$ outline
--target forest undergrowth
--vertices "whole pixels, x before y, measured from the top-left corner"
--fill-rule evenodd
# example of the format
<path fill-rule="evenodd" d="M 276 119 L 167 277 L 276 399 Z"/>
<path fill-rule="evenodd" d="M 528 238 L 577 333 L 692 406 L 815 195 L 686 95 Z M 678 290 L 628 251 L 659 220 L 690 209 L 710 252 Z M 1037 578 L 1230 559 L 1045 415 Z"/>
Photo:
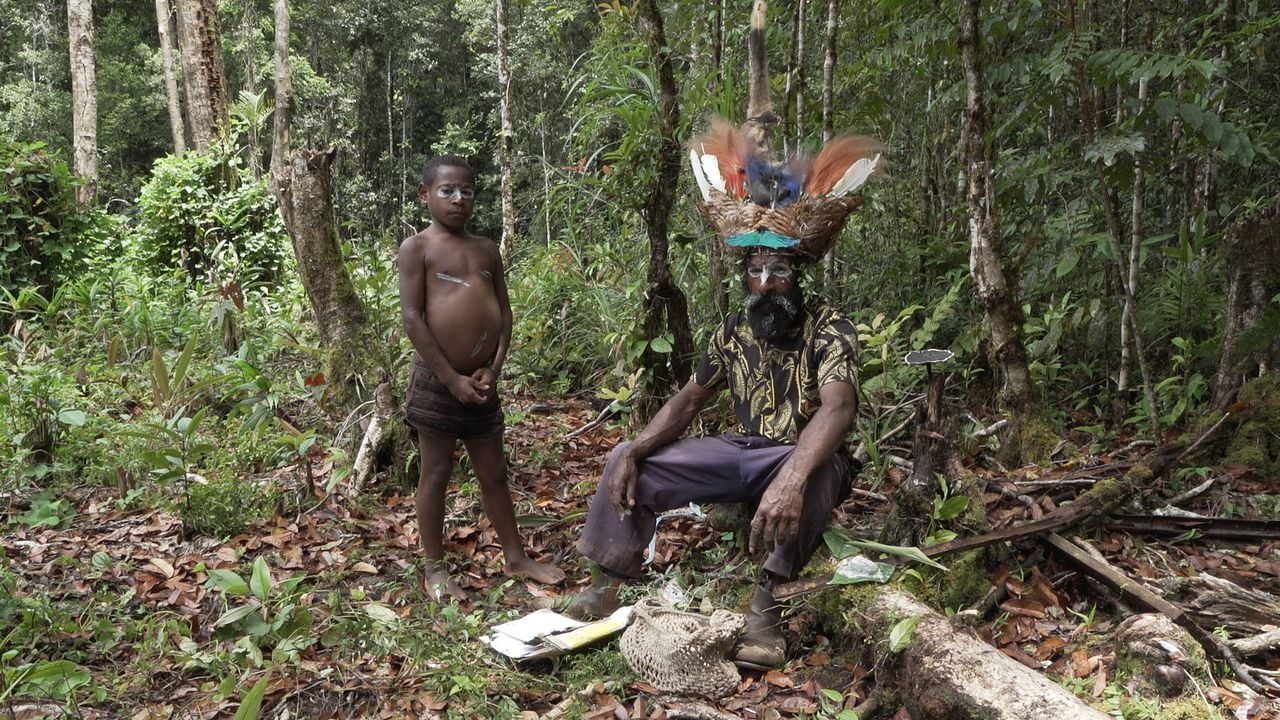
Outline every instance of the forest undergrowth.
<path fill-rule="evenodd" d="M 540 667 L 517 668 L 478 641 L 488 628 L 526 612 L 537 599 L 573 592 L 504 578 L 495 536 L 479 510 L 478 493 L 463 464 L 451 485 L 446 550 L 472 600 L 438 605 L 419 591 L 421 567 L 411 496 L 402 488 L 332 483 L 333 458 L 316 457 L 267 472 L 277 489 L 277 509 L 228 537 L 200 533 L 173 507 L 139 507 L 128 488 L 80 484 L 55 498 L 29 492 L 6 492 L 0 606 L 3 623 L 4 703 L 8 717 L 157 718 L 214 717 L 556 717 L 663 718 L 712 704 L 666 697 L 634 674 L 618 654 L 616 640 Z M 978 636 L 1116 718 L 1164 718 L 1160 702 L 1129 693 L 1130 677 L 1117 665 L 1110 633 L 1132 609 L 1032 542 L 1015 547 L 985 583 L 1004 595 L 975 625 Z M 509 404 L 508 445 L 518 515 L 532 554 L 558 563 L 580 582 L 588 575 L 573 546 L 605 454 L 626 432 L 615 424 L 565 440 L 598 414 L 587 399 L 519 396 Z M 722 717 L 848 718 L 875 688 L 874 657 L 836 627 L 824 627 L 812 595 L 789 616 L 790 661 L 774 672 L 746 674 L 733 695 L 715 704 Z M 1194 534 L 1159 537 L 1102 525 L 1088 537 L 1099 551 L 1132 576 L 1154 584 L 1206 570 L 1250 588 L 1280 591 L 1280 540 L 1263 537 L 1228 544 Z M 994 527 L 1039 518 L 1144 450 L 1120 436 L 1103 443 L 1077 431 L 1065 438 L 1054 465 L 1002 471 L 968 458 L 985 485 L 983 500 Z M 645 582 L 631 597 L 675 582 L 698 605 L 730 606 L 747 591 L 754 566 L 734 528 L 680 519 L 663 525 Z M 1158 492 L 1199 484 L 1202 476 L 1218 480 L 1186 508 L 1229 518 L 1274 517 L 1280 498 L 1248 467 L 1188 468 Z M 877 485 L 875 468 L 862 474 L 864 492 L 853 495 L 833 522 L 855 532 L 871 529 L 887 509 L 873 493 L 891 493 L 902 471 L 889 465 Z M 1219 667 L 1200 693 L 1223 717 L 1267 717 L 1267 701 L 1244 693 L 1226 669 Z"/>

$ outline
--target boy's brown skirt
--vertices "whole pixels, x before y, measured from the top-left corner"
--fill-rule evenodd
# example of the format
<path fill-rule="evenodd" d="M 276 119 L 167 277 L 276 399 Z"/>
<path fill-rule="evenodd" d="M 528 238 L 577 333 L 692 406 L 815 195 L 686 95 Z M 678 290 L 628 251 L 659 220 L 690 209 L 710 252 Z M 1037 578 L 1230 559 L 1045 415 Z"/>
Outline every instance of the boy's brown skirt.
<path fill-rule="evenodd" d="M 416 354 L 411 367 L 405 405 L 405 421 L 413 428 L 421 433 L 438 436 L 450 436 L 464 440 L 489 437 L 503 432 L 504 420 L 497 392 L 489 401 L 482 404 L 465 404 L 456 399 L 448 389 Z"/>

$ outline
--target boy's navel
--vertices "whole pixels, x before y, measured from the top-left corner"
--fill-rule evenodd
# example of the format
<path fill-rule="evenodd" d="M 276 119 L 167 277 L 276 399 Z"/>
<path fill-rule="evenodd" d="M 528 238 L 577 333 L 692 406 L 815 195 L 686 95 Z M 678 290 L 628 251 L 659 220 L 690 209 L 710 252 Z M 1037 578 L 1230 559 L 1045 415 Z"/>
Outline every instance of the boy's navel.
<path fill-rule="evenodd" d="M 458 277 L 442 272 L 436 273 L 437 279 L 445 281 L 459 284 L 465 287 L 470 287 L 470 284 Z"/>

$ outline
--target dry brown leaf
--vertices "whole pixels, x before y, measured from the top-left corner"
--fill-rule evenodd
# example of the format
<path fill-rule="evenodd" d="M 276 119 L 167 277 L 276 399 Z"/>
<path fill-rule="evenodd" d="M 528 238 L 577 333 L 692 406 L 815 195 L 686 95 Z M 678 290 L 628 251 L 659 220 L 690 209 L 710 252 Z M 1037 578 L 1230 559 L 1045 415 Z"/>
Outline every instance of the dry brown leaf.
<path fill-rule="evenodd" d="M 379 570 L 374 566 L 368 562 L 360 561 L 351 566 L 351 569 L 356 572 L 373 575 L 379 574 Z"/>
<path fill-rule="evenodd" d="M 148 563 L 157 569 L 166 579 L 173 578 L 176 573 L 172 564 L 168 561 L 162 558 L 149 558 Z"/>
<path fill-rule="evenodd" d="M 763 678 L 766 682 L 776 687 L 785 688 L 790 688 L 794 687 L 794 680 L 789 676 L 777 670 L 771 670 L 766 672 Z"/>
<path fill-rule="evenodd" d="M 824 652 L 814 652 L 805 659 L 805 663 L 810 666 L 818 667 L 825 666 L 830 664 L 830 656 Z"/>
<path fill-rule="evenodd" d="M 1100 665 L 1095 679 L 1092 691 L 1093 697 L 1101 697 L 1105 690 L 1107 685 L 1107 674 L 1105 666 Z"/>

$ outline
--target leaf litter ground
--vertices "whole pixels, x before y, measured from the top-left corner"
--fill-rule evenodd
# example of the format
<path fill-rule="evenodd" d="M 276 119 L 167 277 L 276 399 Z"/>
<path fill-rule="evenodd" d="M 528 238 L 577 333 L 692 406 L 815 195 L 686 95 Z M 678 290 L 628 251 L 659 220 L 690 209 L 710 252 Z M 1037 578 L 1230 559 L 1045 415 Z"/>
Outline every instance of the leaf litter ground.
<path fill-rule="evenodd" d="M 519 421 L 507 433 L 512 489 L 529 554 L 559 563 L 577 584 L 553 589 L 504 577 L 496 536 L 481 513 L 474 485 L 456 474 L 446 524 L 448 557 L 472 601 L 439 605 L 420 592 L 421 562 L 411 493 L 389 488 L 341 489 L 321 502 L 313 497 L 294 504 L 312 510 L 263 522 L 226 541 L 185 536 L 178 516 L 168 511 L 123 511 L 113 490 L 84 487 L 72 493 L 76 515 L 65 529 L 13 524 L 0 544 L 10 576 L 2 651 L 18 649 L 6 666 L 70 659 L 89 678 L 71 689 L 29 684 L 6 672 L 6 717 L 161 718 L 219 717 L 234 714 L 253 685 L 266 677 L 261 717 L 566 717 L 605 718 L 732 717 L 752 718 L 831 717 L 860 703 L 873 688 L 872 658 L 817 621 L 802 602 L 788 623 L 792 659 L 777 671 L 746 674 L 733 695 L 714 703 L 666 697 L 629 671 L 612 642 L 544 667 L 516 668 L 477 642 L 489 626 L 514 618 L 540 599 L 568 595 L 586 581 L 587 569 L 573 547 L 606 454 L 625 434 L 615 426 L 563 440 L 597 414 L 587 403 L 569 400 L 553 404 L 521 398 L 511 404 Z M 1030 540 L 989 577 L 1005 598 L 978 624 L 978 635 L 1012 658 L 1055 679 L 1102 709 L 1118 708 L 1121 698 L 1109 632 L 1130 609 L 1051 555 L 1044 559 Z M 1190 536 L 1165 540 L 1104 528 L 1093 534 L 1094 546 L 1131 576 L 1157 582 L 1208 570 L 1246 587 L 1280 591 L 1280 542 L 1211 543 Z M 744 605 L 754 568 L 731 529 L 683 519 L 662 526 L 647 587 L 677 582 L 703 607 Z M 1001 474 L 974 468 L 988 482 L 984 502 L 996 528 L 1037 519 L 1087 486 L 1091 470 L 1132 458 L 1099 456 L 1052 468 L 1029 468 Z M 1224 479 L 1189 508 L 1211 515 L 1273 512 L 1280 499 L 1275 484 L 1240 468 L 1214 468 Z M 1233 718 L 1265 717 L 1267 701 L 1248 700 L 1219 682 L 1204 694 Z M 836 517 L 846 527 L 865 526 L 887 510 L 879 501 L 855 496 Z M 249 578 L 259 557 L 269 574 L 251 591 L 214 579 Z M 880 492 L 890 492 L 901 475 L 892 467 Z"/>

